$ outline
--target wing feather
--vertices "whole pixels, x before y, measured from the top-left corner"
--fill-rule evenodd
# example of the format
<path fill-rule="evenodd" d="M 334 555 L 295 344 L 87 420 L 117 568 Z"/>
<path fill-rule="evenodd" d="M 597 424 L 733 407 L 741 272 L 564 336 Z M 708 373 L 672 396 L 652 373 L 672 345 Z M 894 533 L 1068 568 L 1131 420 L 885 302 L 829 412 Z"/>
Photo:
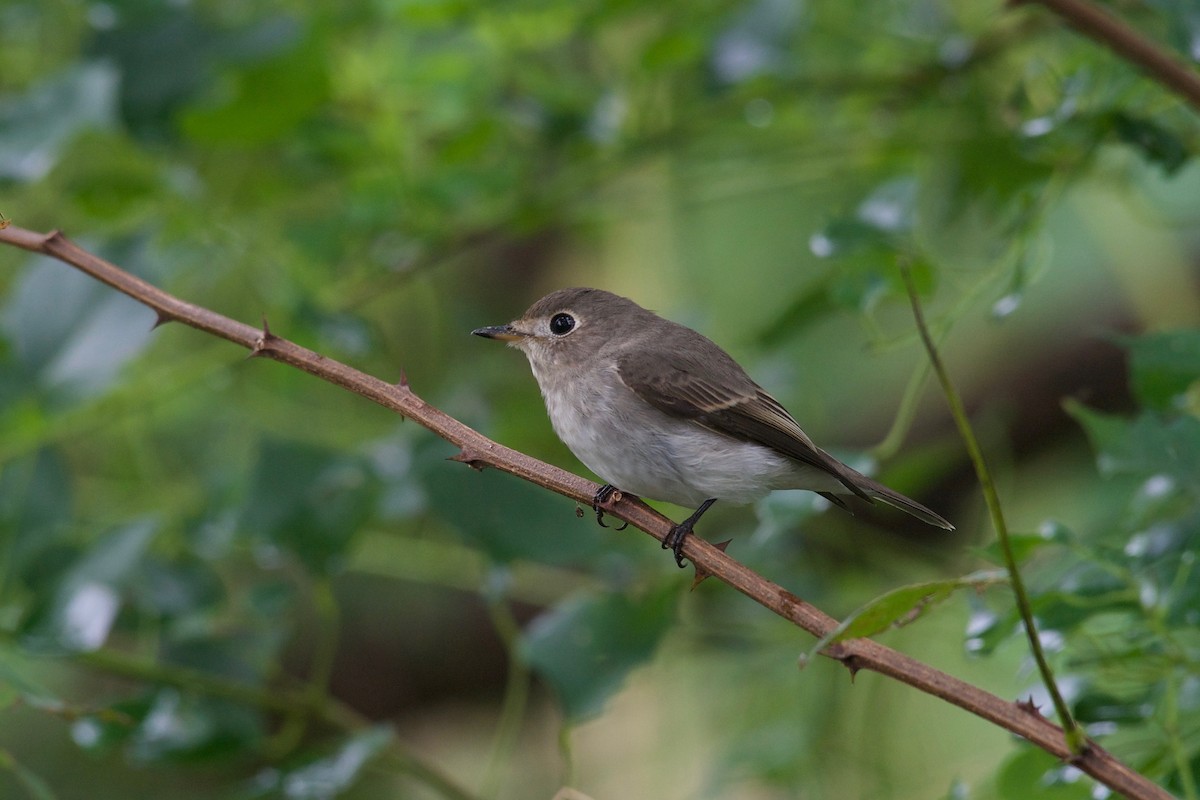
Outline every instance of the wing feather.
<path fill-rule="evenodd" d="M 685 350 L 661 346 L 653 348 L 631 348 L 617 358 L 618 375 L 631 390 L 650 405 L 670 415 L 692 420 L 714 431 L 740 440 L 764 445 L 783 455 L 827 472 L 839 480 L 851 493 L 870 499 L 847 468 L 815 445 L 781 404 L 755 383 L 729 355 L 705 338 L 705 346 L 698 346 L 691 340 Z"/>

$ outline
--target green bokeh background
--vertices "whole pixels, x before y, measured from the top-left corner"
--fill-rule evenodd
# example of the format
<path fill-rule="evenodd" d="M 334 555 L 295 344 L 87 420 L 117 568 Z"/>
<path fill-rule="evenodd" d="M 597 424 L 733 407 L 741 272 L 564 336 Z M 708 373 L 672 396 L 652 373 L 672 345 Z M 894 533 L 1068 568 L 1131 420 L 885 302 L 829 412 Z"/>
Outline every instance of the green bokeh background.
<path fill-rule="evenodd" d="M 324 5 L 297 2 L 0 0 L 0 211 L 24 229 L 56 230 L 179 297 L 256 325 L 392 382 L 404 374 L 418 395 L 503 443 L 576 471 L 583 469 L 554 437 L 523 357 L 468 333 L 515 317 L 544 292 L 566 285 L 602 286 L 700 330 L 730 349 L 820 443 L 957 522 L 949 536 L 887 511 L 851 517 L 798 493 L 778 494 L 754 508 L 715 507 L 700 531 L 764 575 L 839 617 L 903 583 L 957 577 L 987 565 L 993 535 L 943 398 L 928 380 L 897 266 L 912 265 L 945 358 L 976 423 L 1013 528 L 1023 539 L 1031 581 L 1049 618 L 1073 604 L 1086 610 L 1054 630 L 1053 657 L 1093 734 L 1171 791 L 1194 798 L 1200 743 L 1195 490 L 1186 480 L 1195 438 L 1200 222 L 1197 115 L 1175 97 L 1042 11 L 988 2 L 512 2 L 361 0 Z M 1087 798 L 1094 787 L 980 720 L 887 680 L 820 660 L 797 670 L 811 639 L 714 580 L 695 589 L 648 537 L 599 528 L 569 502 L 501 474 L 447 462 L 452 446 L 351 394 L 177 324 L 150 331 L 154 315 L 61 264 L 0 247 L 0 797 L 453 797 L 412 764 L 432 766 L 473 797 L 549 798 L 567 784 L 593 798 Z M 1003 587 L 959 595 L 884 642 L 1010 699 L 1039 693 Z M 1114 9 L 1182 60 L 1194 59 L 1200 19 L 1187 3 L 1154 2 Z M 1116 631 L 1135 644 L 1130 675 L 1088 649 Z M 224 696 L 203 678 L 252 689 L 255 696 Z M 1158 531 L 1152 565 L 1133 543 Z M 1128 378 L 1129 348 L 1149 366 Z M 302 696 L 330 713 L 304 715 Z"/>

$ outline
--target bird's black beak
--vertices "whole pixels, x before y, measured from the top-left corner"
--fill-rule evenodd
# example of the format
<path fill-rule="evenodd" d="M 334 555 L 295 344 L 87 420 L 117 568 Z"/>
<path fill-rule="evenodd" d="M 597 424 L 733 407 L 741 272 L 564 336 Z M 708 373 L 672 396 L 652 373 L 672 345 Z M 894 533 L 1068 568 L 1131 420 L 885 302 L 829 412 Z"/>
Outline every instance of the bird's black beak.
<path fill-rule="evenodd" d="M 516 329 L 511 323 L 503 325 L 485 327 L 473 330 L 472 334 L 481 337 L 509 342 L 525 338 L 530 335 Z"/>

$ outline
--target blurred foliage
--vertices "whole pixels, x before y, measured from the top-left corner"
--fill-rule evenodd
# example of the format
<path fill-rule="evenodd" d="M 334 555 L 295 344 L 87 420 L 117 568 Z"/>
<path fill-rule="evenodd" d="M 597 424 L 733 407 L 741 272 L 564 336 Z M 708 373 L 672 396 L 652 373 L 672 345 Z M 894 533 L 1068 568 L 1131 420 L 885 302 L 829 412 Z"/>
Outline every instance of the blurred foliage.
<path fill-rule="evenodd" d="M 896 264 L 911 266 L 1007 487 L 1044 637 L 1075 712 L 1093 737 L 1174 793 L 1200 798 L 1200 575 L 1194 567 L 1200 521 L 1200 342 L 1195 279 L 1200 243 L 1196 113 L 1129 66 L 1037 10 L 925 0 L 886 3 L 718 2 L 353 0 L 323 7 L 290 1 L 10 0 L 0 5 L 0 210 L 25 229 L 63 229 L 85 246 L 183 298 L 249 322 L 268 316 L 274 332 L 393 381 L 404 371 L 420 394 L 504 443 L 569 467 L 519 357 L 465 336 L 473 327 L 509 320 L 549 287 L 586 282 L 624 292 L 727 343 L 824 443 L 890 437 L 875 452 L 839 452 L 865 470 L 887 455 L 887 481 L 954 518 L 962 534 L 941 538 L 890 517 L 834 515 L 808 495 L 776 495 L 751 514 L 715 509 L 705 528 L 734 533 L 733 555 L 835 613 L 864 608 L 847 626 L 858 634 L 912 622 L 887 636 L 1003 694 L 1034 693 L 1005 590 L 957 594 L 995 554 L 944 412 L 925 386 Z M 0 248 L 0 797 L 549 797 L 566 781 L 597 797 L 932 797 L 1010 798 L 1103 796 L 1085 777 L 949 708 L 908 707 L 910 693 L 817 662 L 798 676 L 791 663 L 811 642 L 711 580 L 693 592 L 652 541 L 578 520 L 569 503 L 506 476 L 444 462 L 452 448 L 353 397 L 176 325 L 150 332 L 154 314 L 63 266 Z M 1200 19 L 1186 1 L 1119 6 L 1131 24 L 1194 64 Z M 1078 357 L 1082 337 L 1115 331 L 1130 363 L 1127 397 L 1115 365 Z M 1068 421 L 1032 404 L 1078 391 Z M 1094 448 L 1100 479 L 1086 461 L 1081 429 Z"/>

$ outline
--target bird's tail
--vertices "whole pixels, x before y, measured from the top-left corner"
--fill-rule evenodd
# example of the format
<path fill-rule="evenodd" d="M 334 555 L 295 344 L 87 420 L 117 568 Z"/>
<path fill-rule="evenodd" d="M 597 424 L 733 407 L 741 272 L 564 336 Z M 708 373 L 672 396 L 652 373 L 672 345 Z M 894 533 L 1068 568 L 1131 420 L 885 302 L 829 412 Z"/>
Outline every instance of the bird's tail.
<path fill-rule="evenodd" d="M 870 498 L 879 500 L 911 515 L 929 524 L 948 530 L 954 530 L 955 526 L 935 512 L 914 500 L 848 467 L 855 484 Z"/>

